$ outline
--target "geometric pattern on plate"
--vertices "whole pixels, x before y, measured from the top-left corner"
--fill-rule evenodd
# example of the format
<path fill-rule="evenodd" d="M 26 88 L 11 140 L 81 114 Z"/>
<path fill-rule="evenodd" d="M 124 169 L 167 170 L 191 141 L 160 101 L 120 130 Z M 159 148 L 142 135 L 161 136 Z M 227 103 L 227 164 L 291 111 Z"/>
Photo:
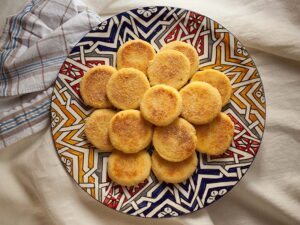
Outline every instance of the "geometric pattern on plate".
<path fill-rule="evenodd" d="M 61 68 L 56 82 L 52 98 L 51 111 L 51 124 L 53 138 L 57 152 L 63 164 L 76 183 L 93 198 L 110 208 L 133 216 L 158 218 L 180 216 L 201 209 L 219 199 L 231 189 L 246 173 L 258 151 L 264 131 L 266 103 L 261 79 L 254 63 L 244 46 L 224 27 L 209 18 L 194 12 L 178 8 L 166 7 L 145 7 L 122 13 L 104 21 L 86 35 L 73 49 L 66 59 Z M 85 71 L 96 65 L 102 64 L 116 66 L 116 51 L 124 42 L 136 38 L 140 38 L 152 44 L 157 51 L 165 44 L 175 40 L 179 40 L 192 44 L 197 50 L 200 60 L 200 69 L 215 69 L 223 72 L 230 78 L 233 89 L 233 94 L 229 103 L 221 110 L 229 115 L 234 123 L 234 136 L 231 146 L 225 154 L 218 156 L 208 156 L 197 152 L 199 161 L 196 171 L 187 181 L 176 185 L 159 182 L 153 174 L 144 182 L 132 187 L 123 187 L 112 182 L 107 175 L 107 161 L 109 153 L 100 153 L 87 141 L 83 131 L 85 118 L 92 112 L 91 108 L 86 106 L 80 98 L 79 83 Z M 151 146 L 149 152 L 153 151 Z"/>

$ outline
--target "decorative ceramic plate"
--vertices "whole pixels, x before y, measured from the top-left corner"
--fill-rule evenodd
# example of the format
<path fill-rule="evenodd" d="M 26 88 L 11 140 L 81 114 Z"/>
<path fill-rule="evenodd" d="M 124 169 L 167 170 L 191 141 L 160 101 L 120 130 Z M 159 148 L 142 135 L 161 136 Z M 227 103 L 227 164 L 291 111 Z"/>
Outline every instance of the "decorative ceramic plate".
<path fill-rule="evenodd" d="M 265 119 L 265 103 L 264 92 L 261 79 L 253 61 L 244 46 L 226 29 L 216 22 L 200 14 L 179 8 L 165 7 L 144 7 L 119 14 L 103 22 L 81 39 L 66 59 L 60 70 L 52 97 L 51 112 L 52 119 L 51 124 L 53 137 L 57 152 L 63 164 L 71 176 L 79 186 L 93 198 L 109 208 L 134 216 L 155 218 L 179 216 L 201 209 L 216 201 L 232 189 L 248 170 L 259 148 L 263 135 Z M 110 153 L 100 153 L 87 141 L 83 131 L 85 119 L 93 110 L 84 104 L 79 94 L 79 83 L 85 71 L 96 65 L 103 64 L 116 66 L 116 53 L 121 44 L 129 40 L 139 38 L 152 44 L 157 51 L 165 44 L 175 40 L 179 40 L 192 44 L 196 49 L 200 58 L 200 69 L 206 69 L 211 68 L 222 71 L 230 78 L 233 89 L 231 101 L 221 110 L 229 115 L 235 125 L 235 134 L 230 148 L 221 156 L 210 156 L 198 153 L 198 166 L 193 175 L 186 181 L 176 185 L 159 182 L 153 174 L 144 182 L 134 187 L 123 187 L 112 182 L 107 175 L 107 160 Z"/>

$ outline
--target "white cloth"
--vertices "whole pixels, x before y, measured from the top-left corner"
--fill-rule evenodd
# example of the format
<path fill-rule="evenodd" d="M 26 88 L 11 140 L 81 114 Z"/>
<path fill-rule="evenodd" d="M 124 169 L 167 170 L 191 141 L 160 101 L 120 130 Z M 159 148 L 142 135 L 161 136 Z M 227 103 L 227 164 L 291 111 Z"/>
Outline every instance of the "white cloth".
<path fill-rule="evenodd" d="M 181 217 L 170 219 L 160 219 L 156 220 L 137 218 L 118 213 L 103 206 L 91 198 L 78 187 L 71 179 L 62 166 L 53 146 L 49 129 L 43 131 L 12 145 L 0 152 L 0 224 L 6 225 L 17 224 L 27 225 L 95 224 L 188 224 L 221 225 L 225 224 L 238 225 L 242 224 L 251 225 L 285 224 L 292 225 L 300 224 L 300 177 L 299 173 L 300 145 L 300 50 L 300 2 L 291 0 L 285 1 L 239 0 L 183 1 L 178 0 L 174 1 L 95 1 L 89 0 L 88 5 L 99 13 L 104 19 L 116 13 L 141 6 L 152 5 L 169 5 L 190 9 L 205 15 L 217 21 L 236 35 L 247 48 L 258 67 L 264 86 L 267 104 L 267 115 L 266 128 L 261 147 L 257 156 L 249 171 L 238 185 L 228 194 L 220 200 L 203 210 Z M 16 0 L 3 0 L 9 2 Z"/>

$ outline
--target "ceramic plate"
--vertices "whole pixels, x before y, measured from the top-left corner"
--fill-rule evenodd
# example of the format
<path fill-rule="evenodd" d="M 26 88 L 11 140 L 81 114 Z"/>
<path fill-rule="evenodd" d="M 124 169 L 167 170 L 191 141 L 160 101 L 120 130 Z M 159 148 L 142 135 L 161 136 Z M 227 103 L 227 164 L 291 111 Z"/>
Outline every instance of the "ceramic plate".
<path fill-rule="evenodd" d="M 145 7 L 121 13 L 103 22 L 81 39 L 68 56 L 60 69 L 52 97 L 51 112 L 51 118 L 52 134 L 57 152 L 64 166 L 78 185 L 93 198 L 102 204 L 117 211 L 140 217 L 158 218 L 179 216 L 199 210 L 218 200 L 234 187 L 245 174 L 253 161 L 261 142 L 264 130 L 265 116 L 265 100 L 262 82 L 256 67 L 248 52 L 235 36 L 220 24 L 198 13 L 179 8 L 165 7 Z M 159 182 L 153 174 L 145 181 L 134 187 L 123 187 L 112 182 L 107 175 L 107 161 L 109 154 L 98 152 L 86 139 L 84 132 L 84 120 L 93 110 L 84 104 L 79 94 L 79 83 L 85 71 L 94 66 L 102 64 L 116 66 L 116 53 L 121 44 L 129 40 L 139 38 L 152 44 L 157 51 L 165 44 L 175 40 L 179 40 L 192 44 L 196 49 L 200 58 L 200 69 L 206 69 L 211 68 L 222 71 L 230 78 L 233 89 L 231 101 L 221 110 L 229 115 L 235 125 L 234 138 L 230 147 L 225 154 L 218 156 L 209 156 L 198 153 L 199 162 L 196 171 L 187 181 L 175 185 Z"/>

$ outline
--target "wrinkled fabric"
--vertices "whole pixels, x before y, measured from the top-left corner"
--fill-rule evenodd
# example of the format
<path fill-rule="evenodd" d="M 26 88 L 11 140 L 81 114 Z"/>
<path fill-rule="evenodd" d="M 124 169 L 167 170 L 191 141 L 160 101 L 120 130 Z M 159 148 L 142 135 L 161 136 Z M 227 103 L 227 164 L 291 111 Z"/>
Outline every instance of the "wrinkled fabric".
<path fill-rule="evenodd" d="M 54 82 L 58 74 L 61 65 L 72 48 L 82 37 L 86 33 L 95 26 L 100 23 L 100 17 L 95 13 L 91 11 L 81 2 L 74 0 L 33 0 L 28 2 L 22 11 L 18 14 L 7 19 L 0 41 L 0 96 L 14 96 L 14 105 L 2 103 L 0 110 L 0 149 L 37 132 L 49 125 L 49 120 L 50 100 Z"/>
<path fill-rule="evenodd" d="M 32 225 L 47 224 L 51 225 L 72 224 L 154 224 L 228 225 L 253 225 L 293 225 L 300 224 L 300 177 L 299 172 L 300 120 L 300 46 L 299 42 L 300 32 L 299 1 L 285 0 L 287 1 L 276 0 L 272 1 L 260 0 L 247 1 L 243 0 L 179 1 L 90 1 L 86 1 L 90 9 L 95 11 L 105 19 L 117 13 L 133 8 L 151 5 L 168 5 L 186 8 L 203 14 L 217 21 L 237 36 L 242 43 L 246 46 L 260 73 L 264 86 L 267 105 L 266 127 L 261 147 L 251 167 L 243 179 L 225 196 L 207 208 L 185 216 L 169 219 L 158 219 L 154 220 L 131 217 L 111 210 L 100 204 L 81 190 L 78 186 L 69 176 L 63 167 L 54 149 L 49 128 L 27 138 L 0 151 L 0 220 L 0 224 L 8 225 L 13 224 Z"/>

